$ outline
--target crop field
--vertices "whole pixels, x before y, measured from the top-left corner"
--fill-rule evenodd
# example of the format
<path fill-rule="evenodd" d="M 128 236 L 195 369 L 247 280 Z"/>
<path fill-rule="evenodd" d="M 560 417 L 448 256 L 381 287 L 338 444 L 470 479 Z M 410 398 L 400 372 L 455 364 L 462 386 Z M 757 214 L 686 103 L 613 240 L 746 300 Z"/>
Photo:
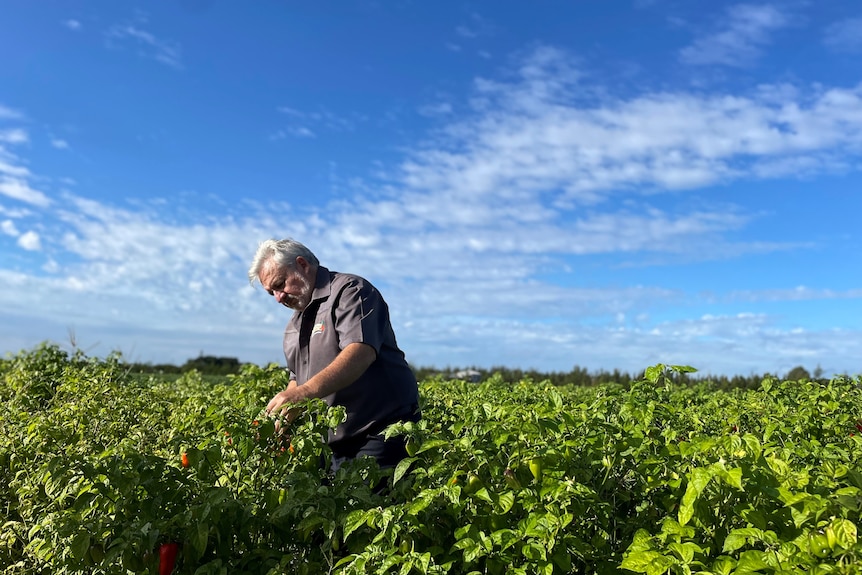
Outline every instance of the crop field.
<path fill-rule="evenodd" d="M 655 365 L 631 385 L 555 386 L 539 381 L 503 381 L 499 375 L 479 384 L 431 379 L 420 382 L 423 421 L 389 428 L 408 437 L 409 457 L 396 468 L 382 471 L 369 461 L 358 461 L 333 475 L 326 471 L 323 434 L 344 415 L 320 401 L 306 402 L 301 416 L 281 435 L 260 409 L 287 381 L 283 368 L 246 365 L 241 374 L 214 383 L 191 371 L 178 379 L 132 376 L 120 356 L 96 359 L 44 345 L 0 362 L 0 574 L 140 573 L 235 574 L 634 574 L 862 574 L 862 465 L 862 394 L 860 377 L 812 381 L 764 380 L 758 389 L 719 390 L 705 383 L 681 385 L 676 376 L 690 367 Z"/>

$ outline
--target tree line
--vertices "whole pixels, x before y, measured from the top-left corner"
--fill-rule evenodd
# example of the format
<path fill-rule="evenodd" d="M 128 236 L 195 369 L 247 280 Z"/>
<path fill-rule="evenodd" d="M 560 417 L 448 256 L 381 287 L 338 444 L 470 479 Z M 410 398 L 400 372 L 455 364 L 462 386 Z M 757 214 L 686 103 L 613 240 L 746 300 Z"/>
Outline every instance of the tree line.
<path fill-rule="evenodd" d="M 608 383 L 626 385 L 643 377 L 643 372 L 631 373 L 617 369 L 592 371 L 577 365 L 570 371 L 544 371 L 533 369 L 522 369 L 499 366 L 488 368 L 474 367 L 450 367 L 444 368 L 411 366 L 419 381 L 436 378 L 465 380 L 478 383 L 494 376 L 506 381 L 518 381 L 529 380 L 537 382 L 547 381 L 554 385 L 590 386 Z M 824 373 L 819 366 L 810 373 L 804 366 L 797 366 L 785 374 L 713 375 L 695 373 L 673 373 L 669 376 L 678 383 L 694 385 L 706 382 L 719 389 L 743 388 L 753 389 L 759 387 L 764 378 L 771 377 L 789 381 L 806 380 L 822 380 Z M 201 355 L 180 365 L 139 363 L 130 364 L 130 372 L 145 374 L 181 374 L 194 370 L 206 376 L 223 376 L 240 373 L 243 363 L 233 357 Z"/>

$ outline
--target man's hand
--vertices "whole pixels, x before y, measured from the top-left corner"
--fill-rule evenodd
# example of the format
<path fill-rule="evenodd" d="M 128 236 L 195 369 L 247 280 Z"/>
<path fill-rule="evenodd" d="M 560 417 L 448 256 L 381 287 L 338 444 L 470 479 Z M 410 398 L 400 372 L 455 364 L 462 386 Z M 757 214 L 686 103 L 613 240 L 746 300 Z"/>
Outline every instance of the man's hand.
<path fill-rule="evenodd" d="M 289 410 L 284 406 L 295 401 L 294 395 L 292 388 L 288 388 L 275 395 L 268 403 L 265 410 L 268 415 L 272 416 L 277 415 L 278 411 L 281 407 L 283 412 Z"/>
<path fill-rule="evenodd" d="M 289 425 L 299 414 L 301 408 L 294 406 L 290 406 L 298 400 L 296 396 L 296 386 L 294 382 L 288 388 L 275 395 L 268 403 L 265 410 L 267 414 L 272 417 L 278 417 L 275 423 L 275 431 L 280 433 L 282 421 L 284 421 L 285 425 Z"/>
<path fill-rule="evenodd" d="M 269 416 L 283 415 L 289 425 L 298 414 L 299 408 L 291 405 L 313 398 L 323 398 L 344 388 L 356 381 L 376 359 L 376 351 L 371 345 L 356 342 L 348 345 L 330 364 L 305 383 L 299 387 L 294 379 L 290 381 L 287 388 L 274 396 L 267 405 L 266 412 Z"/>

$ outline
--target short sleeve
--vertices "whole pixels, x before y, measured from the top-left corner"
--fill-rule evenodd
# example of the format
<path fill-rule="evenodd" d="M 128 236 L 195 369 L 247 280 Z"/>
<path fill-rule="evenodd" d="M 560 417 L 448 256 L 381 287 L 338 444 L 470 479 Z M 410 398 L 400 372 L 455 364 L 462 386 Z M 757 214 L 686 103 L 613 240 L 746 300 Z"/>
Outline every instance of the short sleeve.
<path fill-rule="evenodd" d="M 388 309 L 380 294 L 374 286 L 360 278 L 352 277 L 338 293 L 337 299 L 332 308 L 334 326 L 339 336 L 339 347 L 343 349 L 352 343 L 364 343 L 373 347 L 378 355 L 385 339 L 388 324 Z"/>

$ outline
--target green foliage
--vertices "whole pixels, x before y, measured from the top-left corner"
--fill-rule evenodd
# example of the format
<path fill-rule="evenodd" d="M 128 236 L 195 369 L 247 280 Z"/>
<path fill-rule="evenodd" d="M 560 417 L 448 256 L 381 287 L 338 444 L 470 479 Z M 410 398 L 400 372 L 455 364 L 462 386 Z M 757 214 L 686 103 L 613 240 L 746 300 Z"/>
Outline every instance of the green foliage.
<path fill-rule="evenodd" d="M 157 573 L 160 544 L 174 541 L 181 544 L 176 573 L 274 574 L 278 573 L 601 574 L 853 573 L 862 558 L 859 530 L 862 505 L 862 381 L 843 377 L 827 381 L 763 379 L 757 388 L 728 390 L 686 380 L 692 367 L 658 365 L 645 369 L 644 378 L 626 385 L 562 386 L 526 378 L 511 383 L 499 374 L 477 384 L 433 378 L 422 382 L 423 420 L 391 426 L 386 433 L 408 437 L 411 455 L 394 469 L 381 470 L 370 460 L 357 461 L 333 475 L 320 465 L 329 455 L 321 439 L 345 414 L 318 401 L 306 402 L 298 419 L 282 434 L 260 408 L 286 383 L 287 373 L 276 366 L 247 366 L 214 384 L 194 370 L 173 379 L 131 376 L 118 356 L 101 361 L 43 346 L 0 363 L 0 492 L 0 574 Z"/>

